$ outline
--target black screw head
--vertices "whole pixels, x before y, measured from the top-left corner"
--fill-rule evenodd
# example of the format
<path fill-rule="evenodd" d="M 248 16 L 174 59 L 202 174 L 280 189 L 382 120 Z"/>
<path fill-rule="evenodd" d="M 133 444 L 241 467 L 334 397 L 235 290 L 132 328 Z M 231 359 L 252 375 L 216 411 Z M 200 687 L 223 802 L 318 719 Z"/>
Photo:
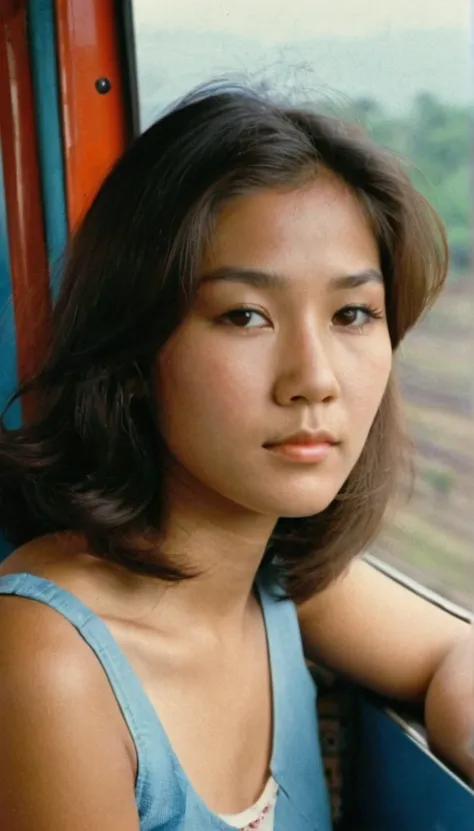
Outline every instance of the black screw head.
<path fill-rule="evenodd" d="M 95 88 L 99 94 L 105 94 L 109 92 L 111 88 L 111 83 L 109 79 L 105 77 L 100 77 L 95 82 Z"/>

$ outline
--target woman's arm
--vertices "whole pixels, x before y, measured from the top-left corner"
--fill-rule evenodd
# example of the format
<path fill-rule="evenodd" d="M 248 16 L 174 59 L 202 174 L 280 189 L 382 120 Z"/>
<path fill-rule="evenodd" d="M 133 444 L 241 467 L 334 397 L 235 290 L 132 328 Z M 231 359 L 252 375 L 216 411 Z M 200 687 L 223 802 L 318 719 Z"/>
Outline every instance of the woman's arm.
<path fill-rule="evenodd" d="M 1 597 L 0 606 L 0 828 L 6 831 L 139 831 L 139 821 L 135 803 L 133 767 L 126 743 L 126 728 L 108 683 L 95 657 L 70 624 L 48 607 L 22 598 Z"/>
<path fill-rule="evenodd" d="M 433 677 L 427 693 L 425 708 L 426 725 L 431 743 L 438 752 L 466 774 L 474 786 L 474 631 L 470 637 L 464 639 L 450 650 Z"/>
<path fill-rule="evenodd" d="M 426 702 L 426 720 L 430 740 L 451 761 L 470 775 L 468 748 L 470 739 L 474 737 L 474 649 L 469 626 L 398 584 L 361 560 L 356 560 L 345 575 L 323 592 L 307 601 L 299 607 L 299 617 L 305 651 L 314 660 L 323 660 L 326 664 L 357 682 L 387 696 L 407 700 Z M 443 725 L 451 725 L 447 731 Z"/>

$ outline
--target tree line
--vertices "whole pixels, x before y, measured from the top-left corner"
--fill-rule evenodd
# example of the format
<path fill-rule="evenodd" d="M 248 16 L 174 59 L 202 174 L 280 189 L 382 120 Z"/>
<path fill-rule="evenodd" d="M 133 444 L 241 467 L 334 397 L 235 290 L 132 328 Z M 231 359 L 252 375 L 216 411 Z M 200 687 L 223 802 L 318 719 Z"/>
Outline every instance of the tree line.
<path fill-rule="evenodd" d="M 443 103 L 431 94 L 423 93 L 415 97 L 411 108 L 406 115 L 396 116 L 388 114 L 378 102 L 370 98 L 360 98 L 343 107 L 338 113 L 343 118 L 361 124 L 376 141 L 403 157 L 408 163 L 408 173 L 416 186 L 437 210 L 446 225 L 454 275 L 465 273 L 472 259 L 473 243 L 472 201 L 474 149 L 472 134 L 472 109 Z"/>

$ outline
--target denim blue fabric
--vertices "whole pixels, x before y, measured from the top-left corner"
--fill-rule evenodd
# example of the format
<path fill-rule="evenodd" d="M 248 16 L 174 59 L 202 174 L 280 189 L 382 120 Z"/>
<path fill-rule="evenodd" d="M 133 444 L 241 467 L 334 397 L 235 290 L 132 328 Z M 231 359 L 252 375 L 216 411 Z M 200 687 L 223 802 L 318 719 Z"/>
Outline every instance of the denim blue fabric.
<path fill-rule="evenodd" d="M 171 746 L 163 727 L 149 699 L 126 657 L 104 623 L 75 596 L 51 581 L 24 573 L 0 577 L 0 594 L 21 596 L 44 603 L 68 619 L 96 655 L 107 676 L 135 744 L 138 762 L 138 772 L 135 791 L 141 831 L 233 831 L 228 824 L 209 810 L 192 786 Z M 275 816 L 275 831 L 331 831 L 329 804 L 320 751 L 316 706 L 316 686 L 305 664 L 295 607 L 291 601 L 278 599 L 265 577 L 258 577 L 257 587 L 264 615 L 269 651 L 272 679 L 274 726 L 271 772 L 279 787 Z"/>

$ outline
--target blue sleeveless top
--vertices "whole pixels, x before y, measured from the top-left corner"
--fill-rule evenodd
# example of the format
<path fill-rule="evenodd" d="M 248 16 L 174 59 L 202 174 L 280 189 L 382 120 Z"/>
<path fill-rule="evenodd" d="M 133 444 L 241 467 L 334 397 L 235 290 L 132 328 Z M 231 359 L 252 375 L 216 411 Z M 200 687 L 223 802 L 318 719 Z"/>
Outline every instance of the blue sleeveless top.
<path fill-rule="evenodd" d="M 98 658 L 109 681 L 135 744 L 138 762 L 138 772 L 135 790 L 141 831 L 233 831 L 225 821 L 210 811 L 193 788 L 172 748 L 164 729 L 145 691 L 124 654 L 102 620 L 72 594 L 51 581 L 24 573 L 0 577 L 0 595 L 14 595 L 32 599 L 50 606 L 70 621 Z M 263 611 L 269 650 L 273 698 L 273 747 L 270 770 L 279 787 L 275 816 L 275 831 L 330 831 L 331 824 L 329 805 L 320 752 L 316 706 L 316 690 L 314 682 L 305 664 L 295 607 L 290 600 L 277 600 L 263 578 L 259 578 L 257 584 Z"/>

